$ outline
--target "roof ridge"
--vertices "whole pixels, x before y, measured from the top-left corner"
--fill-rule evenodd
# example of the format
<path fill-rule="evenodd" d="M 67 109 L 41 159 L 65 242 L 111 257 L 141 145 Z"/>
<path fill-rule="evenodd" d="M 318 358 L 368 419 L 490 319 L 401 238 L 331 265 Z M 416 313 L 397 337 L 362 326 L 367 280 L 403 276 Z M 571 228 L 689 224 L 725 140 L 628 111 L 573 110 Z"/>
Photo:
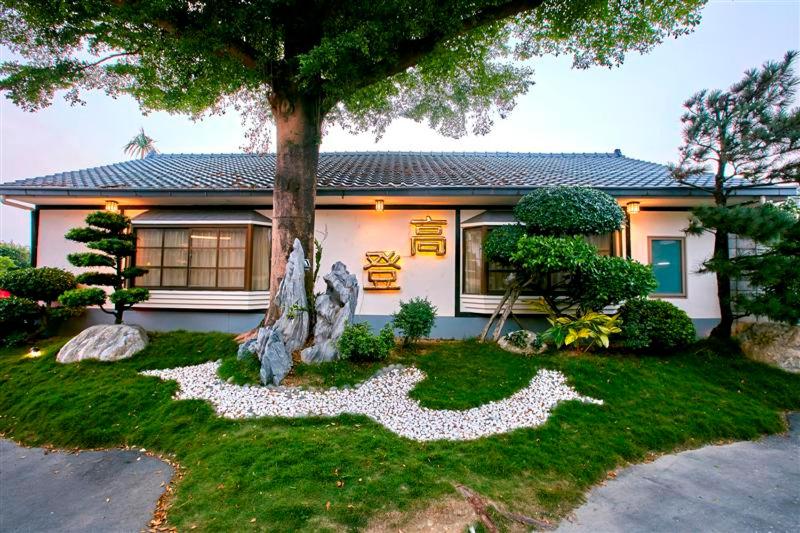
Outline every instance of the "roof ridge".
<path fill-rule="evenodd" d="M 440 156 L 540 156 L 602 156 L 627 158 L 627 156 L 620 156 L 612 152 L 540 152 L 518 151 L 422 151 L 400 150 L 370 150 L 352 151 L 348 150 L 340 151 L 321 151 L 319 155 L 345 155 L 349 156 L 396 155 L 423 156 L 427 155 Z M 250 157 L 275 156 L 275 152 L 269 152 L 264 154 L 240 152 L 160 152 L 150 156 L 151 158 L 168 157 L 216 157 L 220 156 L 237 157 Z"/>

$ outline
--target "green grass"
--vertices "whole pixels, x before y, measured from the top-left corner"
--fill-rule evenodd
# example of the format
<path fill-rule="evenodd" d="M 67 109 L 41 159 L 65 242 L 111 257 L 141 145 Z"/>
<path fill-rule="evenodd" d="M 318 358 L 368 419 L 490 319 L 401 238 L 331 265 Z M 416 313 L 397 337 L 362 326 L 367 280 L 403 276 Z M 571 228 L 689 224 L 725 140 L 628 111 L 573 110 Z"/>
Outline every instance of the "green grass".
<path fill-rule="evenodd" d="M 185 470 L 167 517 L 180 531 L 195 526 L 198 531 L 253 529 L 282 530 L 324 530 L 361 527 L 391 510 L 418 510 L 437 498 L 453 495 L 453 483 L 462 483 L 512 509 L 538 518 L 557 518 L 579 503 L 585 490 L 620 464 L 644 460 L 648 455 L 731 439 L 747 439 L 784 430 L 782 410 L 800 409 L 800 378 L 736 356 L 721 356 L 706 345 L 669 358 L 556 354 L 528 359 L 472 342 L 430 343 L 416 353 L 401 352 L 389 361 L 416 365 L 429 375 L 412 393 L 423 405 L 435 408 L 466 408 L 506 396 L 524 386 L 540 367 L 561 370 L 580 393 L 605 400 L 605 406 L 563 403 L 544 426 L 467 442 L 419 443 L 400 438 L 365 417 L 229 420 L 217 418 L 206 402 L 171 400 L 176 384 L 138 375 L 139 370 L 193 364 L 222 358 L 228 374 L 243 383 L 257 376 L 257 366 L 234 362 L 236 347 L 229 335 L 178 332 L 152 335 L 151 346 L 131 360 L 114 363 L 55 364 L 56 341 L 41 345 L 47 355 L 39 359 L 24 359 L 25 349 L 0 351 L 0 431 L 26 444 L 89 448 L 133 445 L 173 456 Z M 369 377 L 377 365 L 335 364 L 297 370 L 297 379 L 307 384 L 340 385 Z"/>

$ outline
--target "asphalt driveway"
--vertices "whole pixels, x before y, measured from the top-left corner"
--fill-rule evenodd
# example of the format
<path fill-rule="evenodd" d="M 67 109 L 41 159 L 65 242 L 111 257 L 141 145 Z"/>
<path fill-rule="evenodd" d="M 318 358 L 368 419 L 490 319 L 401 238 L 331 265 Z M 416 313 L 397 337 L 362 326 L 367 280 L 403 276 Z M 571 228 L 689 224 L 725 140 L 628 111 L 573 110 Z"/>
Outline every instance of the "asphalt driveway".
<path fill-rule="evenodd" d="M 557 532 L 687 532 L 692 531 L 715 532 L 800 532 L 800 412 L 789 416 L 791 431 L 785 435 L 775 435 L 753 442 L 741 442 L 720 446 L 708 446 L 700 449 L 662 457 L 651 463 L 632 466 L 619 472 L 616 478 L 590 491 L 586 503 L 577 509 L 572 519 L 563 520 Z"/>
<path fill-rule="evenodd" d="M 0 440 L 0 531 L 5 533 L 16 532 L 137 532 L 145 529 L 154 512 L 158 500 L 172 476 L 174 470 L 164 462 L 135 451 L 111 450 L 74 453 L 48 452 L 40 448 L 24 448 L 6 440 Z"/>

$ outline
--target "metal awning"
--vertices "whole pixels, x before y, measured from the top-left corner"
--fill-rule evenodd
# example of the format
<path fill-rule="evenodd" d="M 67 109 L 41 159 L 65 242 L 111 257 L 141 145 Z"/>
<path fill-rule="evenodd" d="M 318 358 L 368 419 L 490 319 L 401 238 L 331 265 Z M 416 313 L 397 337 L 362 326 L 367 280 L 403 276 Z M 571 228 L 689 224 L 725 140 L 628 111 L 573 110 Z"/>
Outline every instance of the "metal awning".
<path fill-rule="evenodd" d="M 194 226 L 211 225 L 249 225 L 272 226 L 271 219 L 253 210 L 204 210 L 200 209 L 172 210 L 163 210 L 156 209 L 147 211 L 132 219 L 132 224 L 136 226 L 161 225 L 190 225 Z"/>
<path fill-rule="evenodd" d="M 464 227 L 491 225 L 503 225 L 516 224 L 518 222 L 514 215 L 513 211 L 503 210 L 492 210 L 490 211 L 485 211 L 467 220 L 462 222 L 461 226 Z"/>

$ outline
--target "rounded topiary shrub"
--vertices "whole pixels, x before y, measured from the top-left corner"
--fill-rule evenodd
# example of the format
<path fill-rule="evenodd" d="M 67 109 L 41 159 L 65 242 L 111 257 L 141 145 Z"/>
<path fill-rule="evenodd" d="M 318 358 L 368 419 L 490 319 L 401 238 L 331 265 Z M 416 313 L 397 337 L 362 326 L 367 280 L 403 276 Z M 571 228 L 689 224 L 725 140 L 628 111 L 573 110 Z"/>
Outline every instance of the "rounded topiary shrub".
<path fill-rule="evenodd" d="M 625 348 L 636 350 L 671 350 L 683 348 L 696 340 L 696 330 L 690 318 L 685 312 L 669 302 L 658 300 L 634 299 L 627 302 L 620 308 L 620 317 L 622 321 L 622 331 L 617 338 L 618 344 Z"/>
<path fill-rule="evenodd" d="M 424 337 L 429 337 L 436 318 L 437 312 L 437 308 L 431 304 L 427 298 L 413 298 L 407 302 L 400 301 L 400 309 L 392 317 L 392 325 L 401 332 L 404 344 L 409 345 Z"/>
<path fill-rule="evenodd" d="M 376 336 L 368 323 L 354 323 L 347 324 L 337 344 L 340 358 L 355 361 L 379 361 L 385 359 L 395 344 L 393 327 L 387 323 Z"/>
<path fill-rule="evenodd" d="M 74 274 L 61 269 L 49 267 L 42 267 L 38 268 L 24 268 L 8 271 L 0 277 L 0 287 L 8 291 L 13 295 L 35 301 L 42 301 L 48 304 L 57 300 L 60 295 L 66 291 L 76 288 L 77 284 Z"/>
<path fill-rule="evenodd" d="M 599 190 L 581 187 L 544 187 L 526 195 L 518 203 L 514 210 L 516 218 L 527 226 L 528 232 L 532 234 L 557 236 L 580 235 L 593 235 L 609 233 L 620 229 L 624 220 L 624 214 L 614 198 Z"/>
<path fill-rule="evenodd" d="M 38 329 L 40 322 L 40 309 L 37 303 L 29 299 L 13 296 L 0 299 L 0 345 L 11 346 L 24 341 Z"/>
<path fill-rule="evenodd" d="M 513 253 L 517 251 L 517 245 L 521 237 L 526 235 L 525 227 L 518 224 L 513 224 L 495 227 L 486 237 L 483 247 L 484 254 L 487 260 L 504 264 L 509 264 Z"/>

